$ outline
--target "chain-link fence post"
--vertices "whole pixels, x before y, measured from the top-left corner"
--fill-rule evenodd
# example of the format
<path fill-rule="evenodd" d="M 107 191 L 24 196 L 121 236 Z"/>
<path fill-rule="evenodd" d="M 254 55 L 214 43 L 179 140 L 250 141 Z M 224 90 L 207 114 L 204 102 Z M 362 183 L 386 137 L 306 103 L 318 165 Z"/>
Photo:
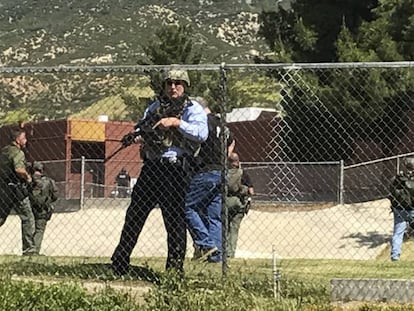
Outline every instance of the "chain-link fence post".
<path fill-rule="evenodd" d="M 223 277 L 227 277 L 227 263 L 228 245 L 227 241 L 228 231 L 228 211 L 226 203 L 227 191 L 226 181 L 227 171 L 228 152 L 227 147 L 227 143 L 228 137 L 224 134 L 228 131 L 225 130 L 226 119 L 227 103 L 227 78 L 225 66 L 225 63 L 221 63 L 220 70 L 220 83 L 219 87 L 220 91 L 220 99 L 221 133 L 221 150 L 222 155 L 221 160 L 222 164 L 221 179 L 222 207 L 222 255 L 223 253 L 222 273 Z"/>
<path fill-rule="evenodd" d="M 85 156 L 82 156 L 81 159 L 81 167 L 80 186 L 80 209 L 84 209 L 85 193 Z"/>
<path fill-rule="evenodd" d="M 340 160 L 339 165 L 339 188 L 338 195 L 339 195 L 338 199 L 338 203 L 341 205 L 345 204 L 344 203 L 344 161 L 342 160 Z"/>

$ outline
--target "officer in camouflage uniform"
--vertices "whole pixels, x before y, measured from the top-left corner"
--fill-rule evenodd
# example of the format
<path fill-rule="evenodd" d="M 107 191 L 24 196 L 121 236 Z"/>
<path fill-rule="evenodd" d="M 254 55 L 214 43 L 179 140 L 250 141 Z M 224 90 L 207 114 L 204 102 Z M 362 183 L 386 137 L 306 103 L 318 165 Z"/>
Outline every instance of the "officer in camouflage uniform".
<path fill-rule="evenodd" d="M 167 99 L 159 98 L 147 107 L 143 117 L 135 127 L 134 142 L 143 142 L 142 152 L 144 159 L 144 164 L 131 195 L 131 202 L 126 212 L 125 221 L 119 242 L 111 258 L 113 271 L 119 276 L 128 273 L 131 255 L 146 221 L 152 209 L 159 205 L 161 210 L 167 235 L 168 253 L 166 263 L 166 270 L 174 269 L 182 275 L 186 248 L 186 227 L 184 205 L 185 192 L 190 179 L 189 166 L 201 143 L 207 139 L 208 133 L 207 117 L 202 107 L 197 101 L 188 99 L 187 92 L 190 82 L 187 71 L 175 69 L 168 71 L 164 79 L 164 89 Z M 142 129 L 151 116 L 159 116 L 159 120 L 149 126 L 149 130 L 154 129 L 159 132 L 149 134 Z M 170 115 L 165 111 L 174 111 L 176 107 L 178 114 Z M 130 141 L 128 133 L 121 141 L 126 142 Z"/>
<path fill-rule="evenodd" d="M 33 179 L 26 169 L 26 164 L 25 155 L 23 151 L 27 142 L 26 133 L 21 129 L 16 129 L 11 131 L 10 136 L 11 140 L 10 144 L 2 148 L 0 156 L 0 227 L 4 224 L 12 209 L 14 209 L 20 218 L 22 227 L 22 241 L 23 255 L 34 255 L 34 242 L 33 238 L 34 230 L 34 216 L 30 205 L 28 188 Z"/>
<path fill-rule="evenodd" d="M 414 157 L 409 157 L 404 159 L 405 171 L 400 172 L 394 179 L 391 185 L 390 194 L 389 198 L 391 202 L 391 207 L 394 218 L 394 224 L 391 245 L 391 261 L 398 261 L 400 257 L 404 234 L 407 228 L 407 224 L 412 226 L 414 222 Z"/>
<path fill-rule="evenodd" d="M 228 195 L 226 199 L 226 203 L 228 210 L 228 235 L 227 244 L 228 248 L 227 253 L 227 257 L 234 258 L 235 254 L 240 226 L 243 218 L 247 214 L 251 204 L 251 196 L 254 195 L 254 189 L 249 175 L 244 170 L 240 168 L 240 163 L 238 153 L 232 152 L 229 158 L 229 166 L 227 182 L 228 182 Z"/>
<path fill-rule="evenodd" d="M 47 223 L 51 218 L 52 213 L 54 209 L 52 203 L 57 200 L 57 188 L 54 180 L 51 178 L 43 174 L 44 167 L 42 163 L 38 162 L 33 162 L 33 169 L 34 171 L 33 176 L 32 189 L 29 196 L 35 219 L 35 231 L 34 235 L 35 253 L 39 254 L 43 238 Z"/>

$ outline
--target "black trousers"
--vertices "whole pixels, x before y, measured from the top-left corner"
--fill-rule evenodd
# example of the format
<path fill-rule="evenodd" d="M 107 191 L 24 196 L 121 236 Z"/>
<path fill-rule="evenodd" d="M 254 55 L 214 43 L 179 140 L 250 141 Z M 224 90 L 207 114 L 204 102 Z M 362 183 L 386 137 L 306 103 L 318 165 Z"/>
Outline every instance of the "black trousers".
<path fill-rule="evenodd" d="M 131 254 L 137 243 L 138 238 L 149 215 L 152 210 L 158 203 L 161 209 L 167 235 L 168 253 L 166 264 L 166 269 L 173 268 L 183 272 L 183 265 L 186 249 L 186 227 L 184 207 L 184 198 L 189 179 L 188 174 L 181 163 L 163 163 L 159 161 L 148 161 L 143 167 L 140 175 L 133 189 L 131 197 L 131 202 L 127 210 L 124 224 L 119 243 L 112 256 L 113 267 L 116 267 L 121 273 L 127 271 L 129 267 Z"/>

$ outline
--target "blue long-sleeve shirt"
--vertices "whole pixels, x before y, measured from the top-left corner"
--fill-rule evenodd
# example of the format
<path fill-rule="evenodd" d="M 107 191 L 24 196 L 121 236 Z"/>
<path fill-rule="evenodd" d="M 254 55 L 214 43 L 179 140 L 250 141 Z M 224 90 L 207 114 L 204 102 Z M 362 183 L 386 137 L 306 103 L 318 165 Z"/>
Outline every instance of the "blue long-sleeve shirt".
<path fill-rule="evenodd" d="M 206 140 L 208 136 L 208 129 L 207 116 L 202 106 L 195 100 L 191 100 L 189 104 L 185 107 L 181 117 L 181 121 L 178 130 L 185 138 L 195 142 L 199 142 L 200 143 Z M 179 157 L 186 153 L 191 153 L 190 150 L 185 150 L 180 147 L 172 145 L 172 146 L 166 148 L 163 153 L 158 156 L 169 158 L 175 157 Z M 145 110 L 143 118 L 145 119 L 148 115 L 156 110 L 160 104 L 158 100 L 154 102 Z"/>

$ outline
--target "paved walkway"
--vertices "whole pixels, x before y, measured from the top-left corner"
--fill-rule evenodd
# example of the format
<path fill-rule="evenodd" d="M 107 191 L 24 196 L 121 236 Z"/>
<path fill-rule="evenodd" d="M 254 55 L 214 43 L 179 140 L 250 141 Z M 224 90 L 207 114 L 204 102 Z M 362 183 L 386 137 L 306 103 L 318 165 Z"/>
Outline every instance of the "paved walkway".
<path fill-rule="evenodd" d="M 328 209 L 308 211 L 262 212 L 251 210 L 242 223 L 236 257 L 251 258 L 272 258 L 272 247 L 279 258 L 375 259 L 387 245 L 392 231 L 392 216 L 389 212 L 389 203 L 387 199 L 362 204 L 340 205 Z M 100 207 L 90 207 L 78 212 L 55 214 L 48 224 L 41 253 L 53 256 L 96 256 L 110 257 L 118 241 L 124 220 L 126 204 L 124 200 L 111 200 L 106 204 L 99 204 Z M 166 234 L 159 209 L 155 209 L 150 215 L 132 256 L 166 256 Z M 20 221 L 17 216 L 12 215 L 0 229 L 0 254 L 21 254 L 21 244 Z M 187 255 L 192 257 L 192 244 L 189 238 Z"/>

